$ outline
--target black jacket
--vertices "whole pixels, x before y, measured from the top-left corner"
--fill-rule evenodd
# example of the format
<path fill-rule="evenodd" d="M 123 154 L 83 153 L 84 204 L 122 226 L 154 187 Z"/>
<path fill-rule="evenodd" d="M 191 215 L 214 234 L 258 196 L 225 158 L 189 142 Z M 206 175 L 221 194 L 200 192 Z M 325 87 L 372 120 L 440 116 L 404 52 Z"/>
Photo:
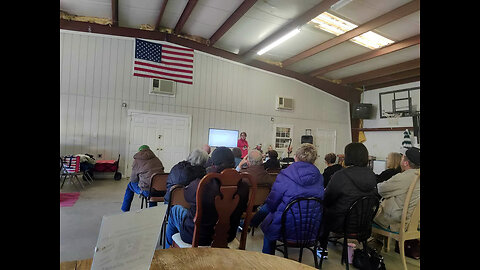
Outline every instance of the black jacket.
<path fill-rule="evenodd" d="M 210 245 L 213 239 L 214 227 L 218 219 L 218 215 L 215 209 L 215 196 L 220 194 L 219 185 L 219 181 L 216 179 L 211 179 L 211 181 L 204 187 L 202 201 L 202 207 L 203 211 L 202 218 L 202 222 L 200 226 L 199 239 L 199 246 L 206 246 Z M 194 225 L 193 219 L 194 219 L 196 212 L 196 191 L 201 178 L 197 178 L 186 187 L 184 193 L 185 199 L 191 206 L 186 215 L 180 234 L 181 237 L 184 242 L 191 244 L 193 239 Z M 230 219 L 230 229 L 228 232 L 228 242 L 231 242 L 235 238 L 241 215 L 246 209 L 248 198 L 249 188 L 246 182 L 241 181 L 238 186 L 238 193 L 240 197 L 239 203 L 237 207 L 234 211 Z M 211 170 L 216 167 L 210 167 Z"/>
<path fill-rule="evenodd" d="M 392 169 L 393 168 L 387 169 L 380 174 L 375 176 L 377 176 L 377 183 L 383 182 L 389 179 L 393 176 L 397 174 L 397 173 L 401 173 L 401 167 L 396 167 L 398 168 Z"/>
<path fill-rule="evenodd" d="M 339 164 L 335 164 L 326 168 L 325 169 L 322 175 L 323 175 L 324 179 L 324 187 L 326 188 L 330 180 L 334 173 L 342 169 L 343 167 Z"/>
<path fill-rule="evenodd" d="M 362 197 L 368 195 L 375 195 L 380 199 L 377 188 L 376 176 L 371 169 L 364 167 L 351 166 L 335 173 L 331 179 L 325 190 L 324 199 L 324 205 L 326 209 L 325 215 L 326 213 L 325 221 L 328 225 L 330 231 L 339 232 L 343 231 L 343 224 L 345 215 L 353 202 Z"/>
<path fill-rule="evenodd" d="M 164 198 L 166 204 L 170 199 L 170 188 L 174 185 L 178 184 L 186 186 L 191 182 L 198 178 L 202 178 L 206 173 L 206 169 L 202 166 L 193 166 L 187 161 L 182 161 L 173 166 L 167 178 L 167 192 Z"/>

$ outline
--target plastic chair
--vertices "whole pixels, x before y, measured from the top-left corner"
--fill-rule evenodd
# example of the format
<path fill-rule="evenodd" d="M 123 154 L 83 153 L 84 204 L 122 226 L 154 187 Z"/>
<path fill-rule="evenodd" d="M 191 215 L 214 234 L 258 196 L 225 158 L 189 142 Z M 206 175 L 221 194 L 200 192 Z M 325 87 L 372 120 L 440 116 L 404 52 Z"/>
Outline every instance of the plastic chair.
<path fill-rule="evenodd" d="M 246 210 L 245 227 L 248 228 L 252 215 L 251 215 L 257 187 L 256 181 L 249 173 L 239 173 L 234 169 L 230 168 L 224 170 L 220 173 L 209 173 L 203 177 L 198 185 L 196 195 L 196 212 L 194 220 L 195 225 L 193 235 L 192 243 L 191 245 L 182 241 L 179 233 L 173 234 L 173 247 L 198 247 L 200 226 L 202 221 L 203 211 L 211 211 L 211 209 L 203 209 L 202 200 L 204 188 L 208 182 L 218 179 L 220 186 L 220 194 L 215 196 L 215 210 L 218 215 L 218 219 L 216 223 L 212 237 L 213 240 L 210 247 L 219 248 L 228 248 L 228 232 L 230 229 L 230 219 L 238 205 L 241 197 L 237 194 L 238 184 L 244 178 L 248 178 L 249 184 L 249 192 Z M 239 249 L 245 250 L 247 230 L 242 230 Z"/>
<path fill-rule="evenodd" d="M 155 174 L 152 174 L 150 180 L 151 178 L 149 193 L 148 198 L 147 198 L 142 194 L 140 194 L 141 199 L 141 209 L 143 209 L 143 204 L 145 201 L 145 207 L 148 208 L 148 202 L 163 202 L 167 190 L 166 183 L 167 185 L 167 180 L 169 173 L 154 173 Z"/>
<path fill-rule="evenodd" d="M 304 248 L 308 249 L 312 252 L 314 259 L 315 267 L 318 267 L 317 255 L 318 243 L 318 239 L 320 231 L 324 209 L 323 202 L 320 198 L 312 197 L 300 197 L 293 200 L 288 204 L 283 212 L 281 219 L 281 230 L 282 240 L 276 240 L 283 243 L 275 246 L 277 250 L 283 253 L 285 258 L 288 258 L 288 247 L 296 248 L 300 248 L 300 250 L 298 262 L 301 262 Z M 288 228 L 285 226 L 287 218 L 293 220 L 294 226 Z M 283 250 L 279 248 L 283 246 Z"/>
<path fill-rule="evenodd" d="M 67 178 L 68 178 L 71 183 L 78 189 L 78 188 L 73 179 L 75 178 L 82 188 L 84 188 L 84 187 L 83 183 L 79 180 L 78 175 L 83 175 L 83 174 L 80 170 L 80 157 L 78 156 L 64 156 L 63 159 L 60 157 L 62 163 L 62 167 L 60 171 L 60 177 L 64 177 L 60 188 L 63 188 L 63 186 Z"/>
<path fill-rule="evenodd" d="M 390 238 L 397 240 L 399 244 L 400 255 L 402 260 L 403 268 L 407 270 L 404 244 L 406 240 L 416 239 L 420 239 L 420 232 L 419 228 L 420 216 L 420 198 L 418 201 L 411 215 L 409 222 L 408 223 L 407 217 L 408 207 L 415 187 L 420 180 L 420 169 L 418 169 L 416 178 L 410 185 L 406 195 L 405 201 L 403 207 L 399 232 L 395 232 L 384 228 L 374 223 L 373 222 L 372 232 L 378 234 L 388 237 L 384 245 L 387 252 L 389 252 Z"/>
<path fill-rule="evenodd" d="M 373 219 L 378 211 L 379 204 L 379 200 L 377 196 L 372 195 L 362 197 L 353 202 L 346 214 L 344 222 L 344 227 L 343 232 L 335 232 L 339 238 L 343 238 L 343 249 L 342 253 L 341 264 L 345 263 L 347 270 L 349 269 L 348 256 L 347 247 L 348 249 L 347 240 L 350 239 L 355 239 L 362 243 L 365 250 L 366 242 L 371 235 Z M 323 256 L 321 256 L 320 265 L 321 267 L 323 260 Z"/>

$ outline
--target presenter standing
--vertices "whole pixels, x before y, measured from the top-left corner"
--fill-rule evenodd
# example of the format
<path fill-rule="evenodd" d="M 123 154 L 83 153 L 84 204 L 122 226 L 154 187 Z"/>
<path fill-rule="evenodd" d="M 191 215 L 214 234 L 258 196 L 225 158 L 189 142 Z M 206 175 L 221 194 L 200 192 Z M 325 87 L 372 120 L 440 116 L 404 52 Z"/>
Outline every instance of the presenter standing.
<path fill-rule="evenodd" d="M 241 158 L 244 158 L 248 153 L 248 147 L 249 147 L 248 143 L 246 139 L 247 135 L 245 132 L 241 132 L 240 135 L 240 139 L 238 139 L 237 144 L 237 148 L 238 146 L 241 150 L 242 154 Z"/>

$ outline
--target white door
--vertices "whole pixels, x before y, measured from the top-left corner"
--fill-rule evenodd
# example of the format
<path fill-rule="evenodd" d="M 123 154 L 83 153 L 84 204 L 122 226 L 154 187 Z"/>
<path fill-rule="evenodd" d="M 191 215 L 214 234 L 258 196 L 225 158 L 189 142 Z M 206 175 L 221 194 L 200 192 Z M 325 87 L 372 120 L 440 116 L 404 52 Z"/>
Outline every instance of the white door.
<path fill-rule="evenodd" d="M 133 161 L 133 155 L 138 152 L 138 148 L 142 145 L 146 144 L 162 162 L 165 168 L 165 172 L 169 172 L 172 167 L 179 162 L 186 159 L 189 153 L 190 145 L 191 123 L 191 117 L 187 115 L 183 115 L 155 113 L 131 111 L 129 114 L 129 134 L 127 143 L 128 155 L 126 159 L 126 176 L 130 178 L 131 172 L 131 168 Z"/>
<path fill-rule="evenodd" d="M 315 164 L 319 169 L 322 174 L 326 166 L 324 159 L 325 155 L 332 152 L 338 154 L 335 152 L 336 146 L 336 130 L 329 130 L 317 129 L 314 134 L 314 143 L 317 150 L 317 158 Z"/>

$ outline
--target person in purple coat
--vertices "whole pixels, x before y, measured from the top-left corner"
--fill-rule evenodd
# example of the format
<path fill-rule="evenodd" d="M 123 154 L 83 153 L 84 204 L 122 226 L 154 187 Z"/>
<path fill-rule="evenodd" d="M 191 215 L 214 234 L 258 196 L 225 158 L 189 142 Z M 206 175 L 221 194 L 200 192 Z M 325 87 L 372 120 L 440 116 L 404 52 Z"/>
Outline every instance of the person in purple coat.
<path fill-rule="evenodd" d="M 323 176 L 314 164 L 317 156 L 317 152 L 313 144 L 303 143 L 294 155 L 295 162 L 290 165 L 279 173 L 272 187 L 271 191 L 262 208 L 269 211 L 262 223 L 261 228 L 264 233 L 264 242 L 262 252 L 268 254 L 274 255 L 276 240 L 281 239 L 281 216 L 288 203 L 299 197 L 316 197 L 323 200 L 324 189 L 323 184 Z M 294 226 L 293 220 L 287 219 L 285 226 Z"/>

